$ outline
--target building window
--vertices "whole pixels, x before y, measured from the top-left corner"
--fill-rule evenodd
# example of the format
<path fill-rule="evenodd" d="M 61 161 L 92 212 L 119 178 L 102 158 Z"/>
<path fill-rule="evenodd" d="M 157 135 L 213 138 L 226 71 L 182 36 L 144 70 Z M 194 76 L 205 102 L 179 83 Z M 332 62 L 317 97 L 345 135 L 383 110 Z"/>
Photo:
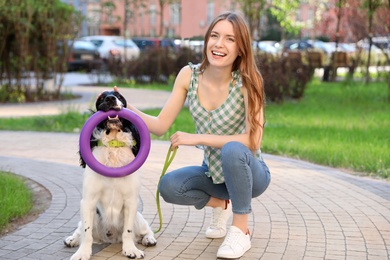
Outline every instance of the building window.
<path fill-rule="evenodd" d="M 99 8 L 96 8 L 92 9 L 88 12 L 87 17 L 88 24 L 95 26 L 99 25 L 101 21 L 102 17 L 101 16 L 101 9 Z"/>
<path fill-rule="evenodd" d="M 155 37 L 156 35 L 156 30 L 154 28 L 150 28 L 149 34 L 151 37 Z"/>
<path fill-rule="evenodd" d="M 214 1 L 209 1 L 207 4 L 207 24 L 210 24 L 212 21 L 214 17 L 215 4 Z"/>
<path fill-rule="evenodd" d="M 301 22 L 299 21 L 303 21 L 302 17 L 301 10 L 296 10 L 296 21 Z"/>
<path fill-rule="evenodd" d="M 230 4 L 230 10 L 236 10 L 237 8 L 237 2 L 236 4 L 233 0 Z"/>
<path fill-rule="evenodd" d="M 156 17 L 157 9 L 155 4 L 151 4 L 150 7 L 150 24 L 152 25 L 156 25 L 156 19 L 157 21 Z"/>
<path fill-rule="evenodd" d="M 314 20 L 314 10 L 313 9 L 309 9 L 308 12 L 308 20 Z"/>
<path fill-rule="evenodd" d="M 140 7 L 140 15 L 139 13 L 140 19 L 140 24 L 143 25 L 144 25 L 145 14 L 144 9 L 143 7 Z"/>
<path fill-rule="evenodd" d="M 166 36 L 169 38 L 171 38 L 175 36 L 175 29 L 173 28 L 166 28 Z"/>
<path fill-rule="evenodd" d="M 180 5 L 179 3 L 175 3 L 170 5 L 170 13 L 171 15 L 170 20 L 171 25 L 179 25 L 180 23 Z"/>

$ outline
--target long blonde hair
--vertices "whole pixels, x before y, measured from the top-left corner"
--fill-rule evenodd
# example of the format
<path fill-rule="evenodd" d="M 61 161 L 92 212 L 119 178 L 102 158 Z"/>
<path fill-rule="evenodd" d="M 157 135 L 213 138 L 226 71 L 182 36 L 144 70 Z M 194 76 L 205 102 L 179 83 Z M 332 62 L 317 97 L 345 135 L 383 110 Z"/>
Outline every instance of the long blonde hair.
<path fill-rule="evenodd" d="M 203 71 L 209 64 L 207 57 L 207 45 L 212 31 L 214 27 L 219 21 L 226 20 L 232 24 L 238 49 L 239 56 L 235 60 L 232 67 L 232 71 L 238 70 L 241 74 L 243 85 L 247 90 L 248 98 L 248 112 L 247 114 L 250 125 L 250 142 L 252 151 L 256 149 L 255 145 L 257 140 L 255 140 L 255 132 L 258 127 L 264 127 L 256 115 L 260 113 L 265 104 L 265 96 L 264 92 L 263 79 L 256 64 L 252 50 L 251 38 L 250 36 L 248 27 L 243 17 L 237 13 L 229 11 L 221 14 L 214 19 L 210 25 L 205 35 L 205 39 L 203 51 L 203 59 L 200 66 L 200 71 Z M 263 120 L 265 122 L 264 117 Z"/>

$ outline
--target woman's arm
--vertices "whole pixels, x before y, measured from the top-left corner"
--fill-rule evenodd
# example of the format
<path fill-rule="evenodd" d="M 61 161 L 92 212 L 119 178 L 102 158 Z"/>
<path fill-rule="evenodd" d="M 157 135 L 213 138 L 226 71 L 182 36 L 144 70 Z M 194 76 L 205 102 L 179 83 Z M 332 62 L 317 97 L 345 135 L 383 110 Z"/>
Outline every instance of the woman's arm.
<path fill-rule="evenodd" d="M 228 142 L 235 141 L 240 142 L 250 148 L 250 140 L 249 136 L 250 126 L 248 119 L 248 115 L 246 113 L 246 130 L 243 134 L 229 135 L 224 135 L 202 134 L 192 134 L 181 132 L 179 131 L 172 135 L 170 140 L 173 147 L 176 147 L 180 145 L 187 145 L 191 146 L 198 145 L 202 145 L 209 146 L 217 148 L 222 148 L 222 146 Z M 260 148 L 263 129 L 260 125 L 256 127 L 255 138 L 258 142 L 254 145 L 257 149 Z M 247 91 L 243 86 L 241 91 L 242 91 L 244 98 L 246 110 L 247 111 L 248 104 Z M 262 126 L 263 124 L 263 111 L 262 108 L 260 112 L 257 116 L 258 116 Z"/>
<path fill-rule="evenodd" d="M 188 66 L 186 66 L 181 69 L 175 80 L 174 86 L 171 94 L 158 116 L 152 116 L 144 113 L 136 108 L 130 104 L 127 105 L 127 107 L 141 117 L 146 124 L 150 132 L 155 135 L 160 136 L 167 132 L 167 131 L 172 124 L 179 113 L 185 102 L 189 84 L 190 84 L 191 72 L 191 68 Z"/>

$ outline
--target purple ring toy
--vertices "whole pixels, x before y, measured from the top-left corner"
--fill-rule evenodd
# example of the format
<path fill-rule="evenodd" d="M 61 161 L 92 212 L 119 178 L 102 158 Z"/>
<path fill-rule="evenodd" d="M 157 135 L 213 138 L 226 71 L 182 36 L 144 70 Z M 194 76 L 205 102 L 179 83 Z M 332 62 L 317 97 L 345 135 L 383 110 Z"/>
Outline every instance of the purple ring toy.
<path fill-rule="evenodd" d="M 96 172 L 107 177 L 123 177 L 129 175 L 139 169 L 147 159 L 150 150 L 151 140 L 149 131 L 144 121 L 135 113 L 128 109 L 124 108 L 119 111 L 110 110 L 106 112 L 98 111 L 91 116 L 85 123 L 81 131 L 79 139 L 80 151 L 81 156 L 89 167 Z M 141 145 L 138 153 L 134 160 L 125 166 L 115 168 L 106 166 L 97 161 L 92 152 L 90 145 L 90 138 L 95 127 L 109 116 L 114 117 L 117 115 L 121 118 L 129 120 L 137 128 L 140 135 Z"/>

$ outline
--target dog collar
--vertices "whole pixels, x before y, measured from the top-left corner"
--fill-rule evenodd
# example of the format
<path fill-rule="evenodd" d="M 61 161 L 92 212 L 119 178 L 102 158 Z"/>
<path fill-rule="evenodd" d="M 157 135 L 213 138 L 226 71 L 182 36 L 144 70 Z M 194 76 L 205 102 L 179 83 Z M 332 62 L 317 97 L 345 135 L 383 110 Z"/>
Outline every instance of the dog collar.
<path fill-rule="evenodd" d="M 113 148 L 125 147 L 126 145 L 126 143 L 125 142 L 121 142 L 115 139 L 108 142 L 108 147 L 115 147 Z M 98 146 L 105 146 L 102 141 L 99 140 L 98 142 Z M 137 141 L 135 140 L 133 140 L 133 146 L 136 146 L 137 145 Z"/>
<path fill-rule="evenodd" d="M 119 141 L 114 139 L 114 140 L 109 141 L 107 146 L 110 147 L 117 148 L 121 147 L 125 147 L 126 145 L 126 143 L 124 142 Z M 98 142 L 98 146 L 105 146 L 102 141 L 99 140 Z"/>

